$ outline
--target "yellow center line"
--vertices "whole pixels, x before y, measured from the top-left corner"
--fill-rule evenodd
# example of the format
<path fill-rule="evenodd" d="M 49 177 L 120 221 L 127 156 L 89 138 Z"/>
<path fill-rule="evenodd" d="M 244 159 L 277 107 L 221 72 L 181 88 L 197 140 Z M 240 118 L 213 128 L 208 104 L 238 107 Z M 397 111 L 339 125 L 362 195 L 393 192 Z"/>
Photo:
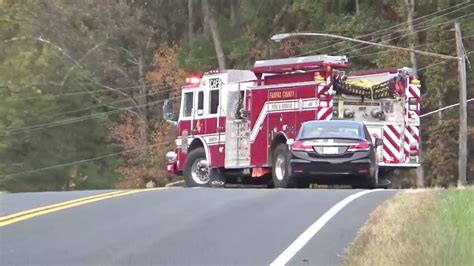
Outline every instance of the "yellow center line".
<path fill-rule="evenodd" d="M 44 206 L 15 213 L 5 216 L 0 217 L 0 222 L 28 214 L 52 208 L 58 207 L 75 203 L 91 199 L 105 197 L 105 196 L 117 194 L 127 192 L 123 190 L 118 190 L 120 191 L 115 191 L 102 194 L 94 195 L 80 198 L 72 200 Z"/>
<path fill-rule="evenodd" d="M 78 206 L 103 200 L 137 193 L 149 191 L 154 191 L 163 189 L 167 189 L 159 187 L 161 188 L 145 189 L 141 189 L 126 191 L 118 191 L 87 197 L 61 203 L 50 205 L 21 212 L 6 216 L 0 217 L 0 227 L 39 216 L 58 211 Z"/>

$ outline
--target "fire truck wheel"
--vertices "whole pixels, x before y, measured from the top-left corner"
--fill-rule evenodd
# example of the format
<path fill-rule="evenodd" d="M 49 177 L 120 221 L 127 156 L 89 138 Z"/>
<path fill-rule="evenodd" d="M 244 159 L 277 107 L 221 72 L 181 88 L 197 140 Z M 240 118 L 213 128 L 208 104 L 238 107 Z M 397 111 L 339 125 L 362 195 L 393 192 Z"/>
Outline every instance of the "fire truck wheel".
<path fill-rule="evenodd" d="M 284 143 L 277 145 L 274 151 L 272 159 L 272 177 L 273 183 L 275 188 L 286 188 L 295 187 L 294 181 L 291 177 L 291 168 L 290 164 L 288 146 Z"/>
<path fill-rule="evenodd" d="M 210 169 L 207 162 L 204 148 L 197 148 L 188 153 L 183 173 L 185 181 L 187 187 L 206 187 L 210 185 L 211 178 L 210 177 Z"/>

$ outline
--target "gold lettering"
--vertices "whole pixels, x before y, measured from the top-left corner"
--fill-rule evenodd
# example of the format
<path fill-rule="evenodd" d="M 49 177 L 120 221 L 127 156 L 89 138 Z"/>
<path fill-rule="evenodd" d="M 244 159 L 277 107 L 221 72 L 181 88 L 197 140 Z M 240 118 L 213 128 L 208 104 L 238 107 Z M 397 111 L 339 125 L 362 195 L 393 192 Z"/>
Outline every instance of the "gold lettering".
<path fill-rule="evenodd" d="M 288 98 L 294 98 L 295 96 L 295 91 L 293 90 L 289 90 L 287 91 L 274 91 L 269 93 L 269 99 L 273 100 L 277 99 Z"/>

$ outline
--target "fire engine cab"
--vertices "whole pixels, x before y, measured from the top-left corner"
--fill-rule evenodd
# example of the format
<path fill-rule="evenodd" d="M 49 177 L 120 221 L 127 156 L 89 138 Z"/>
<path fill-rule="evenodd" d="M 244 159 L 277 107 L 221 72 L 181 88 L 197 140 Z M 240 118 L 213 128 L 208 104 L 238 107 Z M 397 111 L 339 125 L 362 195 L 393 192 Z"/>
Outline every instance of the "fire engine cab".
<path fill-rule="evenodd" d="M 187 186 L 201 186 L 222 185 L 226 182 L 259 183 L 268 183 L 271 187 L 272 157 L 275 147 L 294 138 L 303 122 L 314 120 L 346 119 L 363 121 L 373 138 L 383 138 L 383 144 L 377 148 L 378 164 L 382 174 L 401 167 L 415 168 L 419 166 L 419 144 L 420 84 L 411 68 L 407 68 L 344 73 L 349 64 L 346 56 L 317 55 L 313 56 L 257 61 L 251 70 L 224 70 L 208 72 L 201 76 L 188 78 L 187 83 L 182 89 L 181 102 L 177 121 L 172 121 L 173 113 L 171 102 L 166 102 L 164 106 L 164 117 L 178 126 L 178 136 L 176 140 L 176 150 L 167 153 L 167 173 L 183 174 Z"/>

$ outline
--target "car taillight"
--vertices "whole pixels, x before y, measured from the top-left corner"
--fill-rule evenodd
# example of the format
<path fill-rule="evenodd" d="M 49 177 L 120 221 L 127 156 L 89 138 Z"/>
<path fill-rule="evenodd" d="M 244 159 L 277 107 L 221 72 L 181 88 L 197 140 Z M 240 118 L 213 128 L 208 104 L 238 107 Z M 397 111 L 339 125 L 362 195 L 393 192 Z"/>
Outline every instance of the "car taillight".
<path fill-rule="evenodd" d="M 360 141 L 358 144 L 354 145 L 350 145 L 348 149 L 348 151 L 366 151 L 370 149 L 370 143 L 366 141 Z"/>
<path fill-rule="evenodd" d="M 292 149 L 295 150 L 312 150 L 312 146 L 310 145 L 306 145 L 301 141 L 295 141 L 292 145 Z"/>

